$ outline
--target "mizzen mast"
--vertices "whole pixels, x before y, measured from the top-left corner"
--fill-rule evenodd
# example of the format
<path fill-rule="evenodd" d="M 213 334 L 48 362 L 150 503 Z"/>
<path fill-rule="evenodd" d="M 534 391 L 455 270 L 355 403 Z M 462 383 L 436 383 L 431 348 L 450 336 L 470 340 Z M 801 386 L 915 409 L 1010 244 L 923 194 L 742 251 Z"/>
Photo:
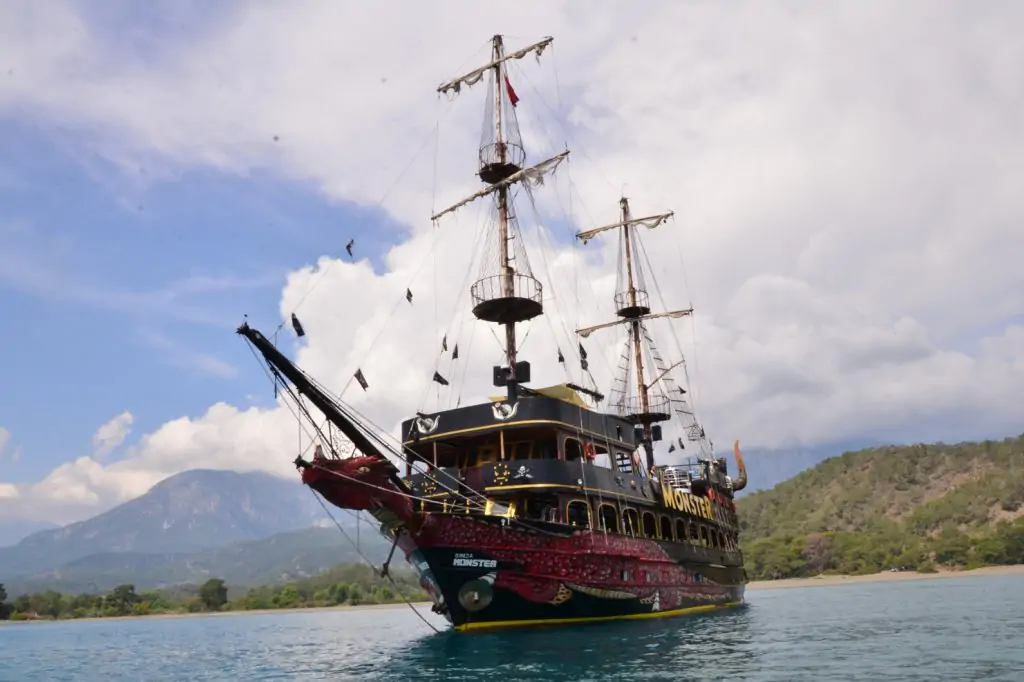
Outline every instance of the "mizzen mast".
<path fill-rule="evenodd" d="M 516 183 L 539 184 L 546 173 L 551 171 L 569 155 L 568 151 L 526 168 L 526 154 L 520 138 L 515 113 L 518 97 L 512 87 L 506 71 L 507 61 L 533 54 L 539 57 L 554 39 L 548 38 L 511 53 L 505 53 L 502 36 L 496 34 L 492 40 L 491 62 L 440 86 L 438 93 L 458 94 L 463 86 L 471 86 L 489 74 L 493 91 L 487 105 L 488 113 L 479 151 L 477 174 L 488 186 L 432 216 L 433 221 L 481 197 L 493 195 L 497 214 L 496 249 L 497 263 L 484 263 L 484 268 L 497 266 L 496 271 L 485 269 L 471 288 L 474 317 L 504 326 L 506 367 L 494 367 L 494 385 L 507 387 L 510 402 L 517 397 L 517 386 L 530 380 L 530 363 L 518 361 L 515 324 L 533 319 L 543 313 L 543 291 L 541 283 L 533 276 L 523 246 L 511 244 L 516 240 L 515 219 L 510 190 Z"/>
<path fill-rule="evenodd" d="M 648 469 L 654 467 L 653 442 L 661 439 L 660 427 L 653 427 L 655 423 L 670 420 L 673 411 L 672 400 L 663 394 L 652 394 L 651 390 L 672 368 L 666 367 L 655 349 L 643 323 L 648 320 L 660 318 L 679 318 L 692 314 L 692 308 L 655 313 L 651 312 L 649 295 L 646 290 L 640 265 L 637 259 L 634 230 L 640 225 L 652 230 L 674 215 L 670 212 L 638 218 L 631 217 L 628 199 L 624 197 L 620 200 L 621 221 L 576 234 L 583 244 L 598 234 L 617 229 L 621 231 L 621 255 L 623 265 L 614 299 L 618 320 L 576 330 L 580 337 L 585 338 L 595 331 L 623 324 L 628 325 L 627 351 L 613 390 L 610 405 L 621 416 L 634 423 L 642 432 L 641 440 L 645 449 Z M 651 348 L 655 375 L 651 381 L 646 381 L 644 361 L 644 339 Z M 636 397 L 629 397 L 628 377 L 635 366 Z"/>

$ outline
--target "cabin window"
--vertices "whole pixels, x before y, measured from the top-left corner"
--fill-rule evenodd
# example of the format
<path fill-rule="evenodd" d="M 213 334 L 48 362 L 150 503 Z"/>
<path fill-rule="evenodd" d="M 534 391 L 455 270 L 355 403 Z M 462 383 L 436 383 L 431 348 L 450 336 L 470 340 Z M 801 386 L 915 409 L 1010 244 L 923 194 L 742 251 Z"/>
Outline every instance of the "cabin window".
<path fill-rule="evenodd" d="M 704 525 L 700 525 L 700 540 L 706 547 L 709 543 L 709 539 L 707 529 Z"/>
<path fill-rule="evenodd" d="M 717 535 L 720 548 L 725 549 L 727 545 L 726 546 L 726 541 L 725 536 L 720 532 L 722 531 L 717 531 Z"/>
<path fill-rule="evenodd" d="M 681 542 L 685 542 L 687 538 L 687 525 L 685 520 L 681 519 L 677 519 L 675 523 L 676 539 Z"/>
<path fill-rule="evenodd" d="M 511 448 L 508 451 L 511 459 L 516 460 L 524 460 L 530 458 L 532 449 L 532 443 L 527 441 L 521 441 L 513 444 Z"/>
<path fill-rule="evenodd" d="M 621 451 L 616 451 L 615 455 L 616 459 L 616 467 L 620 473 L 633 473 L 633 467 L 632 460 L 629 454 Z"/>
<path fill-rule="evenodd" d="M 498 453 L 497 448 L 493 445 L 486 445 L 478 448 L 477 463 L 480 464 L 496 461 Z"/>
<path fill-rule="evenodd" d="M 654 514 L 650 512 L 644 512 L 643 517 L 643 532 L 646 537 L 651 538 L 657 538 L 658 534 L 657 529 L 657 523 Z"/>
<path fill-rule="evenodd" d="M 582 445 L 581 445 L 580 441 L 574 438 L 566 438 L 564 442 L 564 459 L 567 461 L 576 461 L 581 459 L 583 455 Z"/>
<path fill-rule="evenodd" d="M 640 531 L 639 517 L 637 511 L 631 508 L 623 509 L 623 533 L 630 535 L 637 536 Z"/>
<path fill-rule="evenodd" d="M 698 527 L 696 523 L 692 523 L 689 525 L 690 533 L 690 539 L 693 544 L 699 544 L 700 537 L 699 534 Z"/>
<path fill-rule="evenodd" d="M 470 468 L 476 465 L 477 461 L 477 455 L 476 451 L 461 451 L 458 456 L 458 468 Z"/>
<path fill-rule="evenodd" d="M 591 528 L 591 511 L 589 505 L 585 502 L 578 500 L 571 500 L 566 507 L 566 517 L 569 525 L 576 527 L 587 528 Z"/>
<path fill-rule="evenodd" d="M 537 440 L 534 444 L 533 443 L 531 457 L 538 459 L 558 459 L 557 439 L 552 437 Z"/>
<path fill-rule="evenodd" d="M 539 497 L 531 496 L 526 498 L 524 507 L 525 515 L 529 519 L 553 522 L 557 521 L 558 511 L 558 503 L 557 498 L 548 496 L 541 496 Z"/>
<path fill-rule="evenodd" d="M 599 515 L 600 529 L 606 532 L 619 533 L 618 515 L 614 506 L 607 504 L 601 504 L 599 508 Z"/>
<path fill-rule="evenodd" d="M 660 528 L 661 538 L 664 540 L 673 540 L 672 526 L 671 521 L 667 515 L 660 515 Z"/>

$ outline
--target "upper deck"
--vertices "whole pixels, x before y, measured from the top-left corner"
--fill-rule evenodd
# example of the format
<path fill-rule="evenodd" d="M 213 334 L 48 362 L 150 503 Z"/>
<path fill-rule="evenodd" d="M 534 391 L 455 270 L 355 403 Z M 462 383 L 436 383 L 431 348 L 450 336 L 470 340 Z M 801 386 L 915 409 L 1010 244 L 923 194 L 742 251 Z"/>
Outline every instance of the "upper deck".
<path fill-rule="evenodd" d="M 402 423 L 403 445 L 429 461 L 439 456 L 443 460 L 448 458 L 453 450 L 463 451 L 467 448 L 492 445 L 506 448 L 514 442 L 550 438 L 556 433 L 574 437 L 579 444 L 592 444 L 598 452 L 607 453 L 614 451 L 632 453 L 639 445 L 634 425 L 625 419 L 589 409 L 573 390 L 563 385 L 531 392 L 512 403 L 502 399 L 429 414 L 421 414 Z M 565 459 L 564 442 L 559 438 L 550 454 L 554 457 L 556 449 Z"/>

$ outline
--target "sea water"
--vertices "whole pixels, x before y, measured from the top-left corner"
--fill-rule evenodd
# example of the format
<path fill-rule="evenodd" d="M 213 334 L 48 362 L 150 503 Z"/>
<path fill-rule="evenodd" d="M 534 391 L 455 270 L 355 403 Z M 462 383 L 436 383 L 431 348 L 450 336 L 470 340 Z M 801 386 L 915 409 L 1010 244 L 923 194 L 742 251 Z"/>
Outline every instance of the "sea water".
<path fill-rule="evenodd" d="M 7 682 L 98 680 L 105 682 L 232 680 L 502 680 L 744 680 L 813 681 L 828 680 L 966 681 L 997 680 L 1024 682 L 1024 575 L 786 588 L 748 592 L 749 607 L 712 615 L 485 634 L 434 633 L 407 607 L 213 616 L 0 625 L 0 680 Z M 423 608 L 424 616 L 440 627 L 442 622 Z"/>

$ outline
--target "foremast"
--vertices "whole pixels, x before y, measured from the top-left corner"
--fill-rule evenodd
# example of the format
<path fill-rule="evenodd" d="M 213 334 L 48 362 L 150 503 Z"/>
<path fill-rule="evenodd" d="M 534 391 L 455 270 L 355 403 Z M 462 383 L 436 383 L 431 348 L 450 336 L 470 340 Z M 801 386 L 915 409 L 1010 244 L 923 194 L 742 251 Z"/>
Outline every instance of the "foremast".
<path fill-rule="evenodd" d="M 620 278 L 614 300 L 617 316 L 621 319 L 576 330 L 582 339 L 599 330 L 626 324 L 628 331 L 627 345 L 612 394 L 610 405 L 621 416 L 634 423 L 642 432 L 641 441 L 645 451 L 648 471 L 654 467 L 653 442 L 661 439 L 660 428 L 653 425 L 671 419 L 673 412 L 683 411 L 692 415 L 691 410 L 684 408 L 673 408 L 672 402 L 683 402 L 664 395 L 652 395 L 651 389 L 676 366 L 665 367 L 645 329 L 644 322 L 652 319 L 685 317 L 692 314 L 692 308 L 652 313 L 637 253 L 636 228 L 642 226 L 652 230 L 673 216 L 673 212 L 636 218 L 632 217 L 628 200 L 624 196 L 620 201 L 620 218 L 618 222 L 578 233 L 577 237 L 584 244 L 599 234 L 615 230 L 620 231 Z M 644 340 L 650 345 L 654 361 L 649 382 L 645 373 Z M 630 397 L 629 377 L 635 369 L 636 397 Z"/>
<path fill-rule="evenodd" d="M 472 285 L 473 313 L 477 319 L 502 325 L 505 333 L 504 350 L 506 367 L 494 367 L 494 385 L 506 387 L 509 402 L 518 399 L 518 384 L 530 382 L 530 363 L 518 361 L 516 325 L 543 314 L 543 287 L 531 273 L 524 248 L 514 255 L 509 243 L 515 239 L 515 216 L 509 189 L 517 183 L 536 184 L 568 156 L 566 151 L 530 167 L 525 167 L 526 154 L 520 139 L 514 111 L 518 100 L 507 75 L 506 66 L 509 61 L 533 54 L 539 57 L 554 39 L 550 37 L 511 53 L 505 53 L 502 35 L 492 37 L 491 62 L 439 86 L 438 93 L 457 95 L 463 86 L 471 86 L 489 74 L 493 91 L 488 104 L 489 115 L 479 152 L 478 175 L 488 186 L 432 216 L 435 220 L 479 198 L 494 195 L 497 218 L 497 263 L 486 263 L 480 278 Z M 496 265 L 496 272 L 485 269 Z"/>

